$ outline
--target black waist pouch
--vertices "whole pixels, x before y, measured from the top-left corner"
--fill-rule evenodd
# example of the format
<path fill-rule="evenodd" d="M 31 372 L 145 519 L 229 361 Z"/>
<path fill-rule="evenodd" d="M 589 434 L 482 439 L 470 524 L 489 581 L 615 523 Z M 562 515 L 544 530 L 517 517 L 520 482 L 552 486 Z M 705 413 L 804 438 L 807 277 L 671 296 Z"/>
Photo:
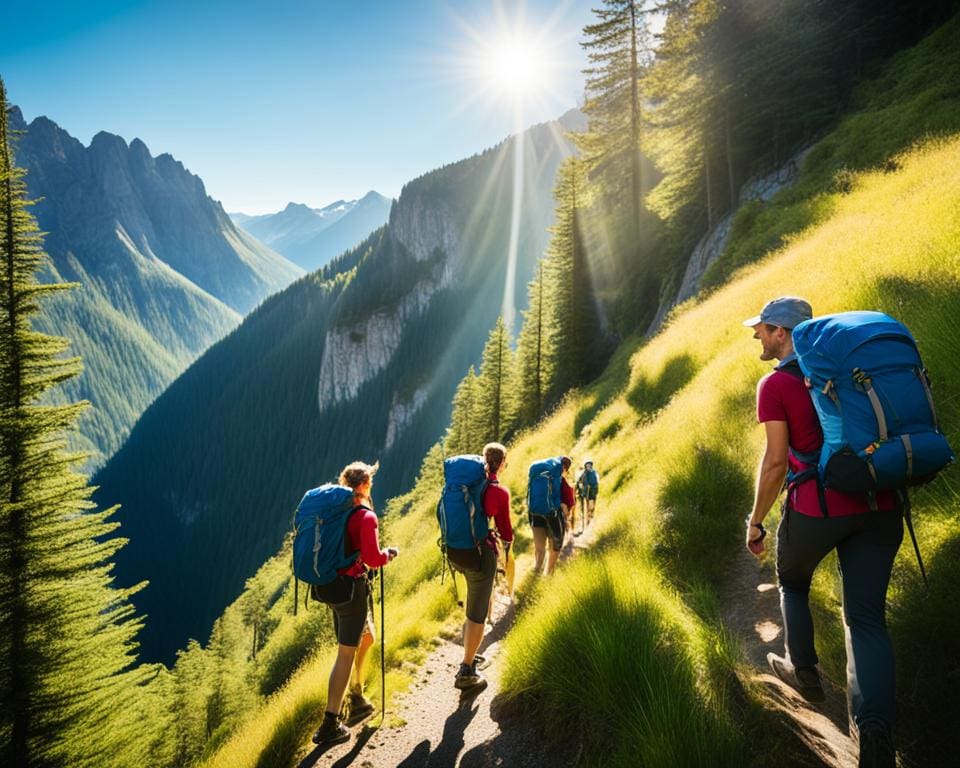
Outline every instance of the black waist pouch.
<path fill-rule="evenodd" d="M 353 598 L 356 579 L 347 575 L 338 575 L 334 580 L 326 584 L 320 585 L 313 584 L 311 590 L 311 595 L 315 600 L 329 604 L 339 604 L 351 601 Z"/>

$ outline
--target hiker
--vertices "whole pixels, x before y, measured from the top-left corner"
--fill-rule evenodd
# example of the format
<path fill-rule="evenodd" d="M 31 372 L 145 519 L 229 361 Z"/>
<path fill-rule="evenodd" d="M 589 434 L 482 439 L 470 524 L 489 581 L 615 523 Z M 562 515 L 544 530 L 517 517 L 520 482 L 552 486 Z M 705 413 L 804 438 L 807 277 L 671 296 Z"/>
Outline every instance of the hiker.
<path fill-rule="evenodd" d="M 572 532 L 574 527 L 575 517 L 574 511 L 576 506 L 575 494 L 574 489 L 567 480 L 567 474 L 572 465 L 572 460 L 564 455 L 561 459 L 562 472 L 561 477 L 561 508 L 565 523 L 565 527 L 568 532 Z"/>
<path fill-rule="evenodd" d="M 535 560 L 534 571 L 538 574 L 543 573 L 548 576 L 553 573 L 566 536 L 566 521 L 562 507 L 563 498 L 562 487 L 563 457 L 557 457 L 534 462 L 529 469 L 527 502 L 528 508 L 528 517 L 534 537 Z M 549 537 L 551 548 L 548 554 L 545 548 Z"/>
<path fill-rule="evenodd" d="M 785 657 L 770 652 L 766 658 L 774 674 L 811 702 L 825 700 L 817 665 L 809 592 L 814 569 L 831 550 L 836 549 L 841 573 L 846 644 L 849 709 L 859 730 L 860 765 L 894 766 L 895 755 L 892 740 L 895 688 L 893 647 L 885 625 L 885 601 L 892 565 L 903 536 L 903 522 L 896 496 L 890 490 L 873 495 L 842 493 L 822 485 L 816 469 L 824 439 L 821 425 L 794 351 L 793 329 L 813 316 L 808 301 L 790 296 L 768 301 L 758 316 L 745 320 L 762 346 L 761 361 L 779 360 L 775 369 L 760 380 L 757 390 L 757 420 L 765 426 L 766 446 L 758 471 L 753 508 L 746 522 L 746 546 L 757 557 L 764 551 L 766 531 L 762 523 L 787 481 L 782 514 L 777 533 L 776 563 L 784 626 Z"/>
<path fill-rule="evenodd" d="M 477 669 L 478 657 L 477 651 L 482 641 L 487 615 L 490 608 L 498 561 L 498 531 L 508 560 L 513 537 L 510 515 L 510 491 L 499 484 L 497 474 L 506 464 L 506 448 L 498 443 L 488 443 L 483 450 L 483 457 L 469 456 L 454 457 L 445 461 L 445 484 L 444 496 L 438 508 L 445 556 L 452 569 L 464 575 L 467 587 L 463 633 L 464 653 L 461 665 L 455 676 L 454 685 L 459 690 L 469 690 L 485 687 L 487 682 Z M 480 508 L 471 511 L 471 505 L 463 509 L 463 495 L 468 493 L 467 488 L 479 494 Z M 476 473 L 473 481 L 452 477 L 456 473 Z M 490 518 L 495 522 L 496 532 L 488 527 Z M 450 520 L 457 513 L 466 520 Z M 460 506 L 455 511 L 454 503 L 460 501 Z M 453 495 L 448 500 L 448 491 Z"/>
<path fill-rule="evenodd" d="M 364 667 L 368 652 L 375 640 L 372 620 L 368 611 L 371 589 L 367 569 L 381 568 L 399 554 L 397 548 L 380 549 L 377 519 L 370 496 L 373 477 L 379 466 L 355 461 L 343 469 L 338 484 L 352 491 L 351 508 L 345 527 L 345 551 L 350 552 L 354 562 L 347 567 L 337 569 L 338 579 L 333 585 L 312 585 L 312 597 L 330 605 L 338 648 L 337 656 L 329 677 L 327 701 L 323 722 L 313 736 L 313 741 L 319 745 L 330 745 L 344 742 L 350 738 L 350 733 L 340 719 L 342 700 L 349 684 L 349 709 L 348 724 L 355 724 L 372 713 L 374 706 L 363 694 Z M 345 593 L 334 594 L 345 588 Z"/>
<path fill-rule="evenodd" d="M 599 478 L 597 472 L 594 468 L 592 460 L 586 459 L 576 481 L 577 493 L 580 503 L 582 522 L 588 524 L 592 522 L 598 493 Z"/>

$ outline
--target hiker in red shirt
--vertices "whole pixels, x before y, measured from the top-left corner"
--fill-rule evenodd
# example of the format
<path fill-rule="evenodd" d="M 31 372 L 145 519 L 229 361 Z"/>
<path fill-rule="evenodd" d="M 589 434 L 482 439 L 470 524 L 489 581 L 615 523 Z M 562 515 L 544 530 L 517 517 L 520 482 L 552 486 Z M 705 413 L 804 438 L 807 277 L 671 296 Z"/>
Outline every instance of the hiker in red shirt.
<path fill-rule="evenodd" d="M 836 549 L 841 572 L 846 643 L 849 708 L 859 729 L 860 765 L 893 768 L 895 761 L 892 734 L 895 699 L 894 654 L 885 623 L 886 594 L 893 562 L 903 536 L 903 521 L 893 492 L 877 493 L 873 512 L 866 495 L 846 494 L 822 486 L 817 469 L 823 438 L 820 423 L 794 352 L 791 329 L 813 316 L 809 303 L 793 296 L 769 301 L 758 316 L 745 321 L 762 345 L 761 360 L 780 360 L 776 368 L 758 383 L 756 416 L 765 429 L 766 445 L 757 480 L 753 508 L 747 520 L 746 543 L 749 551 L 758 556 L 763 552 L 766 533 L 762 522 L 787 481 L 787 490 L 777 534 L 777 571 L 784 624 L 785 657 L 770 653 L 766 658 L 775 675 L 811 701 L 825 700 L 817 664 L 809 592 L 815 568 L 831 550 Z"/>
<path fill-rule="evenodd" d="M 576 502 L 574 488 L 569 483 L 567 479 L 567 474 L 572 464 L 572 460 L 564 455 L 561 459 L 562 472 L 561 479 L 561 508 L 566 524 L 567 531 L 572 533 L 574 521 L 574 513 Z"/>
<path fill-rule="evenodd" d="M 378 536 L 378 522 L 370 496 L 373 476 L 379 466 L 354 461 L 341 472 L 339 484 L 353 489 L 355 510 L 348 519 L 345 531 L 349 549 L 359 554 L 353 564 L 338 571 L 340 585 L 352 586 L 352 596 L 344 602 L 330 603 L 338 646 L 338 654 L 329 678 L 327 702 L 323 722 L 312 738 L 315 743 L 325 745 L 340 743 L 349 739 L 350 733 L 338 717 L 348 684 L 350 688 L 348 724 L 355 724 L 370 714 L 375 707 L 363 694 L 364 668 L 368 652 L 375 640 L 372 621 L 368 612 L 370 585 L 367 575 L 367 568 L 380 568 L 397 556 L 397 548 L 381 549 Z M 313 594 L 316 599 L 329 602 L 324 594 Z"/>
<path fill-rule="evenodd" d="M 447 547 L 447 554 L 451 567 L 463 575 L 467 585 L 465 608 L 466 618 L 463 631 L 464 657 L 454 681 L 455 687 L 462 690 L 479 688 L 486 685 L 486 680 L 477 670 L 477 651 L 482 640 L 486 620 L 491 603 L 498 559 L 498 540 L 492 529 L 487 537 L 481 543 L 478 549 L 460 549 Z M 510 491 L 498 483 L 497 473 L 506 465 L 506 448 L 498 443 L 490 443 L 484 447 L 483 454 L 487 470 L 487 485 L 483 497 L 484 510 L 488 518 L 493 519 L 508 558 L 513 539 L 513 533 L 510 515 Z"/>

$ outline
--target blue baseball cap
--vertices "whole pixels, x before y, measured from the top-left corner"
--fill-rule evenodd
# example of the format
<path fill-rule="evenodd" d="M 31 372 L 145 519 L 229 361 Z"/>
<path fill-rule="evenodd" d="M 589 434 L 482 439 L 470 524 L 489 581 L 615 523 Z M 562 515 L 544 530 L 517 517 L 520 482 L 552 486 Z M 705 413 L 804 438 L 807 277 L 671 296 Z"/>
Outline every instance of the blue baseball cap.
<path fill-rule="evenodd" d="M 802 298 L 790 296 L 775 298 L 765 304 L 759 315 L 743 321 L 743 326 L 753 327 L 761 323 L 782 327 L 791 330 L 802 322 L 812 318 L 812 309 L 810 304 Z"/>

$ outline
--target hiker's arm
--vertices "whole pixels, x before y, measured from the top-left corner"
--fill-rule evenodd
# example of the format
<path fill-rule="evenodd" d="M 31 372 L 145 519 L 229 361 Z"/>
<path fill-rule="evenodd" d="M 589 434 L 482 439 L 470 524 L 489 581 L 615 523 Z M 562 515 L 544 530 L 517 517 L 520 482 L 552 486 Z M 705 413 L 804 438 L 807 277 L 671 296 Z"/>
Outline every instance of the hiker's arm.
<path fill-rule="evenodd" d="M 513 535 L 512 522 L 510 516 L 510 498 L 509 491 L 499 486 L 505 492 L 494 494 L 486 494 L 484 498 L 485 514 L 493 519 L 502 542 L 507 548 L 513 542 Z"/>
<path fill-rule="evenodd" d="M 378 523 L 375 513 L 371 511 L 366 511 L 361 522 L 360 548 L 362 561 L 369 567 L 374 568 L 381 567 L 392 559 L 396 553 L 396 549 L 381 550 L 378 535 Z"/>
<path fill-rule="evenodd" d="M 787 461 L 789 432 L 787 422 L 783 421 L 768 421 L 764 423 L 766 435 L 766 447 L 758 470 L 753 507 L 747 522 L 747 541 L 755 541 L 761 537 L 761 531 L 753 525 L 762 523 L 780 493 L 787 470 Z"/>

